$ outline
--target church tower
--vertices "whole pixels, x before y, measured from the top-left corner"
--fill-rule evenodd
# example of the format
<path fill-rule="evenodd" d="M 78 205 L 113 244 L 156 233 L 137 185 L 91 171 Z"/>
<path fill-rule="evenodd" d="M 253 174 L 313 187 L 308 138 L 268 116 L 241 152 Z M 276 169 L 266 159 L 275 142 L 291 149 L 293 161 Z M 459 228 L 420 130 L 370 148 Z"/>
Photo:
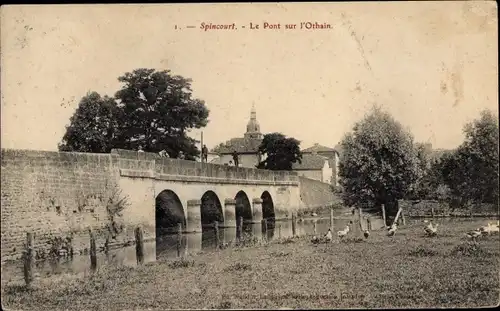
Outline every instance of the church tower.
<path fill-rule="evenodd" d="M 262 139 L 263 137 L 260 131 L 260 126 L 256 118 L 256 112 L 255 107 L 253 104 L 252 107 L 249 123 L 248 121 L 247 125 L 247 129 L 245 135 L 244 133 L 245 138 L 250 139 Z"/>

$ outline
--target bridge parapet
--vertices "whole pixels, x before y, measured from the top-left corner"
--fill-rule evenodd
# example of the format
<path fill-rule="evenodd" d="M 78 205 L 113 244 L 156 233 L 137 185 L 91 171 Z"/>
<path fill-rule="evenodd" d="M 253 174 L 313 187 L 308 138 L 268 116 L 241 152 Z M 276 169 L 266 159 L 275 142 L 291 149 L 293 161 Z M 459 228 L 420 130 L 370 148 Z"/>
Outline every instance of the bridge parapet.
<path fill-rule="evenodd" d="M 152 153 L 140 152 L 142 153 L 127 150 L 113 149 L 111 154 L 116 154 L 120 156 L 119 166 L 122 171 L 127 171 L 126 175 L 141 176 L 145 177 L 149 176 L 153 173 L 157 178 L 177 176 L 186 176 L 192 179 L 202 178 L 208 178 L 220 180 L 244 180 L 257 181 L 271 183 L 287 183 L 298 184 L 299 180 L 298 176 L 296 172 L 280 171 L 273 171 L 250 168 L 235 167 L 185 160 L 167 158 L 163 158 L 156 154 Z M 140 171 L 144 173 L 136 172 Z"/>

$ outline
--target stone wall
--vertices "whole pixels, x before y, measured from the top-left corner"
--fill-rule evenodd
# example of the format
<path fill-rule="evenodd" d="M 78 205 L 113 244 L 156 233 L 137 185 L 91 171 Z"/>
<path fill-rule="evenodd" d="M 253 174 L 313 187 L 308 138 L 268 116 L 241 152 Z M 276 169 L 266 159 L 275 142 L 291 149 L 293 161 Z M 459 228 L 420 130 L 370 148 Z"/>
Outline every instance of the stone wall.
<path fill-rule="evenodd" d="M 301 199 L 305 207 L 309 208 L 321 206 L 330 206 L 335 204 L 339 202 L 339 198 L 333 192 L 330 184 L 326 183 L 316 180 L 300 176 L 299 178 L 300 186 L 300 193 Z"/>
<path fill-rule="evenodd" d="M 323 176 L 323 172 L 320 170 L 298 170 L 296 171 L 300 177 L 304 177 L 310 179 L 320 181 L 322 181 Z"/>
<path fill-rule="evenodd" d="M 53 237 L 58 236 L 64 238 L 73 234 L 75 252 L 88 246 L 89 242 L 88 228 L 93 229 L 99 240 L 98 244 L 102 244 L 104 232 L 108 222 L 106 203 L 115 188 L 118 172 L 116 165 L 117 157 L 109 154 L 62 153 L 54 152 L 15 150 L 1 150 L 1 250 L 2 262 L 9 259 L 16 259 L 21 256 L 27 232 L 34 233 L 35 249 L 41 256 L 50 249 L 50 242 Z"/>

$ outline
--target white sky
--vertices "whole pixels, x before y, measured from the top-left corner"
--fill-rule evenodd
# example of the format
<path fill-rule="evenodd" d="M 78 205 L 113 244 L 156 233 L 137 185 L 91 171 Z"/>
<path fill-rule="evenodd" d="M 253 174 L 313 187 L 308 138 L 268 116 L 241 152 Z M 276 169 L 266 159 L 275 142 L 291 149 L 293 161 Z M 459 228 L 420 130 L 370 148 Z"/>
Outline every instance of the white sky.
<path fill-rule="evenodd" d="M 412 131 L 417 141 L 430 142 L 437 148 L 453 148 L 462 142 L 462 125 L 479 116 L 479 110 L 488 108 L 498 113 L 498 54 L 496 2 L 406 2 L 307 4 L 292 3 L 262 4 L 111 5 L 1 6 L 1 148 L 56 150 L 80 98 L 90 90 L 112 96 L 120 87 L 116 77 L 137 68 L 171 69 L 172 73 L 193 79 L 194 96 L 205 100 L 210 111 L 209 124 L 204 130 L 204 141 L 210 148 L 233 137 L 242 137 L 254 102 L 263 133 L 278 131 L 301 140 L 303 149 L 315 143 L 333 147 L 376 101 Z M 328 22 L 333 26 L 331 30 L 249 30 L 248 23 L 261 24 L 266 21 L 272 23 Z M 238 31 L 185 29 L 186 25 L 198 26 L 202 23 L 237 23 Z M 175 30 L 175 24 L 184 29 Z"/>

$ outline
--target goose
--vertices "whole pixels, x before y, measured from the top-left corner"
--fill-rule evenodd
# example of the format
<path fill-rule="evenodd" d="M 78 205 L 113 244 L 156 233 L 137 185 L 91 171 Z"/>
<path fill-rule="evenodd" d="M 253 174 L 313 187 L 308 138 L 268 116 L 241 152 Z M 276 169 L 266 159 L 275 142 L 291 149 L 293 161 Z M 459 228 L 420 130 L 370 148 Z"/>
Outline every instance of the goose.
<path fill-rule="evenodd" d="M 338 231 L 338 237 L 341 238 L 342 238 L 348 234 L 348 233 L 350 229 L 348 224 L 345 229 L 340 231 Z"/>
<path fill-rule="evenodd" d="M 319 243 L 319 238 L 317 236 L 313 236 L 311 240 L 312 243 L 315 244 Z"/>
<path fill-rule="evenodd" d="M 471 231 L 465 234 L 467 237 L 475 240 L 476 238 L 481 236 L 481 232 L 480 231 L 476 229 L 476 230 Z"/>
<path fill-rule="evenodd" d="M 492 223 L 490 222 L 488 222 L 487 226 L 484 226 L 477 229 L 484 235 L 490 235 L 494 227 Z"/>
<path fill-rule="evenodd" d="M 317 217 L 317 213 L 313 212 L 311 214 L 312 217 Z"/>
<path fill-rule="evenodd" d="M 327 242 L 328 242 L 332 241 L 333 237 L 331 230 L 332 229 L 328 229 L 327 233 L 325 234 L 325 238 Z"/>
<path fill-rule="evenodd" d="M 499 232 L 499 226 L 497 225 L 492 224 L 494 223 L 488 222 L 488 224 L 486 228 L 486 230 L 489 236 L 491 233 L 498 232 Z"/>
<path fill-rule="evenodd" d="M 496 232 L 496 233 L 500 232 L 500 226 L 498 225 L 494 226 L 496 225 L 492 225 L 490 229 L 491 232 Z"/>
<path fill-rule="evenodd" d="M 429 225 L 425 228 L 425 232 L 429 235 L 431 236 L 435 236 L 437 233 L 437 228 L 439 225 L 440 224 L 436 224 L 434 227 L 431 222 L 430 224 L 429 222 Z"/>
<path fill-rule="evenodd" d="M 395 224 L 393 224 L 389 230 L 387 235 L 392 237 L 393 236 L 395 235 L 397 229 L 397 225 Z"/>
<path fill-rule="evenodd" d="M 364 236 L 366 240 L 368 238 L 370 234 L 369 230 L 365 230 L 364 232 Z"/>
<path fill-rule="evenodd" d="M 425 231 L 427 231 L 433 228 L 433 226 L 432 222 L 430 222 L 426 220 L 426 221 L 423 222 L 427 224 L 424 228 Z"/>

